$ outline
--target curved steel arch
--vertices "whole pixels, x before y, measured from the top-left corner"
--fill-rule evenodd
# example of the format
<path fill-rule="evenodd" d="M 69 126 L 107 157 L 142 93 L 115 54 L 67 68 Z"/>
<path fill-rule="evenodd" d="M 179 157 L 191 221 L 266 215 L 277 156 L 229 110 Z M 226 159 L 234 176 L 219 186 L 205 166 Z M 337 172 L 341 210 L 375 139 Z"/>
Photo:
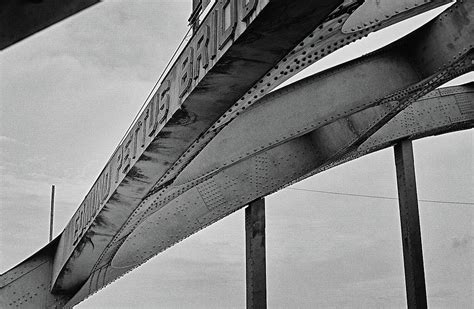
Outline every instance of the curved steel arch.
<path fill-rule="evenodd" d="M 137 155 L 136 162 L 120 186 L 93 222 L 78 225 L 83 229 L 75 248 L 70 245 L 73 224 L 69 225 L 55 258 L 55 287 L 70 288 L 80 286 L 88 276 L 110 262 L 124 238 L 151 212 L 174 199 L 194 185 L 191 181 L 180 187 L 180 181 L 198 158 L 206 156 L 207 150 L 229 125 L 229 121 L 243 119 L 240 114 L 259 98 L 254 92 L 266 77 L 272 77 L 272 69 L 243 96 L 236 101 L 236 91 L 243 87 L 240 83 L 236 89 L 220 88 L 215 93 L 204 86 L 202 81 L 188 97 L 182 106 L 141 156 Z M 387 105 L 386 112 L 377 124 L 368 128 L 363 137 L 368 136 L 405 106 L 439 85 L 471 68 L 469 40 L 472 35 L 472 27 L 470 23 L 460 26 L 451 17 L 433 23 L 434 27 L 421 29 L 414 34 L 372 56 L 329 71 L 332 77 L 322 78 L 318 75 L 319 81 L 333 87 L 329 93 L 339 92 L 343 89 L 361 89 L 373 82 L 371 100 L 352 102 L 357 105 L 341 113 L 347 115 L 368 107 L 372 100 L 399 100 L 399 104 Z M 222 66 L 214 65 L 220 70 L 208 72 L 214 74 L 211 80 L 220 84 L 229 78 L 235 85 L 248 77 L 237 74 L 236 81 L 231 73 L 234 68 L 241 70 L 246 66 L 240 62 L 244 50 L 238 45 L 229 48 L 228 59 L 232 65 L 226 62 L 224 54 L 221 59 L 227 70 L 223 76 Z M 335 120 L 339 123 L 338 115 L 321 114 L 322 120 L 301 129 L 299 135 Z M 343 78 L 341 82 L 342 71 L 352 75 L 350 67 L 362 74 L 374 75 L 359 79 L 349 76 L 344 78 L 359 84 L 355 88 L 347 87 Z M 246 72 L 253 76 L 255 69 L 261 69 L 262 63 L 252 63 Z M 222 108 L 223 97 L 226 97 L 226 104 L 236 102 L 226 110 Z M 301 42 L 298 46 L 302 56 L 313 44 L 301 48 Z M 283 80 L 285 75 L 283 71 L 272 79 Z M 240 55 L 236 61 L 231 48 L 237 49 Z M 380 80 L 387 80 L 388 76 L 394 83 L 379 84 Z M 359 141 L 354 139 L 349 147 L 354 147 Z M 220 117 L 215 117 L 215 111 L 223 112 Z M 327 100 L 321 100 L 324 105 L 330 105 Z M 280 119 L 269 116 L 262 116 L 267 119 Z M 301 119 L 294 118 L 294 122 L 301 123 Z M 212 152 L 207 158 L 216 158 Z M 264 93 L 271 88 L 258 90 Z M 461 4 L 462 9 L 470 4 Z M 306 115 L 304 106 L 300 109 Z M 386 75 L 392 71 L 398 73 Z M 418 63 L 425 63 L 422 68 Z M 236 132 L 232 138 L 239 136 Z"/>
<path fill-rule="evenodd" d="M 195 232 L 256 199 L 310 174 L 391 144 L 401 137 L 418 136 L 472 127 L 472 85 L 454 90 L 453 94 L 440 93 L 419 102 L 437 102 L 449 109 L 447 118 L 444 110 L 422 105 L 422 110 L 430 115 L 422 127 L 396 115 L 440 84 L 473 69 L 473 28 L 472 23 L 473 3 L 462 2 L 438 19 L 404 39 L 380 51 L 296 83 L 265 97 L 242 113 L 245 103 L 238 103 L 240 113 L 230 108 L 223 115 L 234 121 L 216 121 L 204 135 L 206 141 L 199 150 L 189 148 L 174 164 L 171 173 L 166 172 L 143 200 L 128 203 L 130 197 L 122 193 L 124 205 L 139 204 L 133 209 L 103 207 L 101 214 L 86 230 L 80 245 L 72 251 L 64 250 L 68 235 L 61 235 L 62 245 L 56 240 L 19 266 L 0 277 L 2 304 L 9 305 L 12 299 L 22 299 L 30 295 L 12 295 L 26 286 L 38 290 L 46 305 L 72 306 L 148 259 Z M 162 132 L 162 137 L 174 130 L 179 134 L 193 129 L 192 115 L 184 113 L 183 108 L 170 123 L 172 130 Z M 51 272 L 61 276 L 62 287 L 75 287 L 58 294 L 49 293 Z M 141 158 L 144 167 L 160 152 L 150 149 Z M 179 144 L 175 152 L 165 153 L 160 160 L 165 160 L 169 154 L 175 157 L 185 144 Z M 162 138 L 153 145 L 172 141 Z M 135 190 L 134 185 L 129 184 L 128 192 Z M 132 177 L 136 183 L 141 179 Z"/>
<path fill-rule="evenodd" d="M 462 86 L 436 90 L 412 104 L 385 125 L 363 143 L 355 151 L 350 151 L 340 159 L 335 161 L 330 160 L 317 150 L 328 140 L 335 139 L 333 133 L 312 132 L 276 145 L 261 152 L 253 154 L 210 175 L 163 207 L 148 215 L 131 233 L 115 254 L 112 261 L 97 269 L 82 288 L 68 304 L 74 304 L 136 267 L 155 255 L 160 247 L 166 248 L 200 229 L 241 208 L 254 199 L 271 193 L 291 183 L 292 177 L 297 177 L 297 181 L 339 164 L 392 145 L 401 139 L 413 139 L 465 129 L 472 128 L 474 123 L 474 83 Z M 195 219 L 200 223 L 197 230 L 185 227 L 189 219 Z M 370 112 L 379 113 L 376 106 Z M 269 99 L 268 108 L 273 103 Z"/>
<path fill-rule="evenodd" d="M 303 179 L 339 164 L 352 160 L 369 153 L 391 146 L 400 139 L 415 139 L 437 134 L 472 128 L 474 123 L 474 83 L 461 86 L 437 89 L 417 101 L 396 116 L 369 138 L 354 151 L 349 153 L 340 160 L 323 165 L 302 176 L 297 181 Z M 16 278 L 8 279 L 8 273 L 2 276 L 1 286 L 2 290 L 1 304 L 6 306 L 6 301 L 13 299 L 12 292 L 22 289 L 37 290 L 35 279 L 42 278 L 46 279 L 40 286 L 43 291 L 47 289 L 48 276 L 51 272 L 52 264 L 50 257 L 54 252 L 54 247 L 57 243 L 57 239 L 48 246 L 36 254 L 26 263 L 14 269 Z M 287 142 L 264 152 L 241 161 L 233 168 L 242 169 L 242 165 L 251 166 L 246 169 L 254 169 L 256 164 L 261 165 L 265 158 L 278 156 L 293 158 L 297 164 L 301 158 L 295 155 L 310 156 L 305 162 L 311 165 L 312 154 L 298 151 L 305 148 L 305 143 L 314 152 L 316 148 L 311 139 L 306 135 Z M 141 263 L 145 261 L 152 256 L 147 256 L 136 264 L 118 271 L 109 269 L 109 265 L 94 272 L 82 289 L 72 298 L 65 296 L 56 296 L 53 303 L 73 306 Z M 223 172 L 210 179 L 208 183 L 212 183 L 216 178 L 225 177 L 230 173 Z M 147 229 L 146 225 L 156 217 L 156 215 L 138 229 Z M 205 188 L 205 184 L 196 188 Z M 29 276 L 21 277 L 21 273 Z M 242 205 L 230 211 L 239 209 Z M 285 151 L 290 154 L 284 155 Z"/>

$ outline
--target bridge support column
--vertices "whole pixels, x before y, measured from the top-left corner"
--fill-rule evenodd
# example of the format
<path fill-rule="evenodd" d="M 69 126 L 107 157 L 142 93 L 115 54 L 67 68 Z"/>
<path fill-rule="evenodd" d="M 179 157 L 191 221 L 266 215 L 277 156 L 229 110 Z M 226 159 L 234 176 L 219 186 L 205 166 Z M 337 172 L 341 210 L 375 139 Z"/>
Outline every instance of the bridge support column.
<path fill-rule="evenodd" d="M 403 250 L 407 303 L 407 308 L 427 308 L 427 303 L 421 239 L 420 225 L 416 184 L 412 143 L 410 140 L 404 140 L 394 146 L 398 191 L 401 226 Z"/>
<path fill-rule="evenodd" d="M 246 245 L 246 298 L 247 308 L 266 308 L 266 264 L 265 241 L 265 202 L 264 197 L 251 202 L 245 210 L 245 223 Z"/>

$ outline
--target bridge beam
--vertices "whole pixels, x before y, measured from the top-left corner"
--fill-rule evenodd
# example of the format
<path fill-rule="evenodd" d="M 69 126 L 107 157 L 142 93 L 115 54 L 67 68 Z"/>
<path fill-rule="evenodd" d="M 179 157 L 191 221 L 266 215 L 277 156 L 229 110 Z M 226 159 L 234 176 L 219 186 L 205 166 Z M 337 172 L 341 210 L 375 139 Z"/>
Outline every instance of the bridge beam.
<path fill-rule="evenodd" d="M 245 223 L 246 245 L 246 298 L 247 308 L 251 309 L 256 308 L 267 308 L 266 297 L 266 263 L 265 240 L 265 201 L 263 197 L 250 203 L 245 210 Z"/>
<path fill-rule="evenodd" d="M 99 0 L 71 0 L 67 1 L 59 0 L 47 0 L 49 1 L 36 0 L 22 1 L 8 0 L 0 2 L 0 51 L 28 37 L 85 9 L 101 1 Z"/>
<path fill-rule="evenodd" d="M 407 302 L 407 308 L 427 308 L 427 304 L 425 280 L 423 262 L 422 246 L 416 184 L 412 143 L 410 140 L 403 140 L 394 146 L 400 213 L 402 238 Z"/>

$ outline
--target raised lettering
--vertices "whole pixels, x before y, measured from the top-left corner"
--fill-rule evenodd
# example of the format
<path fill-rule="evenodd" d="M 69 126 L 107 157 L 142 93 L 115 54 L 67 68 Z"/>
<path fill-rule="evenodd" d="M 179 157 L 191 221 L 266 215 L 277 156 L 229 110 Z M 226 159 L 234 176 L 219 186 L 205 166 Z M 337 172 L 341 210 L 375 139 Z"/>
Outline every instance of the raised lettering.
<path fill-rule="evenodd" d="M 96 215 L 100 208 L 101 201 L 99 188 L 100 187 L 96 186 L 94 192 L 93 206 L 90 219 L 89 222 Z"/>
<path fill-rule="evenodd" d="M 120 176 L 120 170 L 122 166 L 123 158 L 123 151 L 122 144 L 117 151 L 116 153 L 115 166 L 116 166 L 115 171 L 115 183 L 118 183 Z"/>
<path fill-rule="evenodd" d="M 134 133 L 133 142 L 133 146 L 132 159 L 135 159 L 137 155 L 138 142 L 138 138 L 139 132 L 142 126 L 142 122 L 140 120 L 138 123 L 137 121 L 136 127 Z"/>
<path fill-rule="evenodd" d="M 101 190 L 101 203 L 104 203 L 106 199 L 108 196 L 110 188 L 110 182 L 111 178 L 110 175 L 110 164 L 108 164 L 104 170 L 103 179 Z"/>
<path fill-rule="evenodd" d="M 236 0 L 224 0 L 219 3 L 218 10 L 218 17 L 219 15 L 218 23 L 218 35 L 219 49 L 221 50 L 225 45 L 232 37 L 234 33 L 237 21 L 237 17 Z"/>
<path fill-rule="evenodd" d="M 123 167 L 122 171 L 125 175 L 127 173 L 130 166 L 131 159 L 130 156 L 131 151 L 130 146 L 132 142 L 132 140 L 133 134 L 130 134 L 125 144 L 124 143 L 123 158 Z"/>
<path fill-rule="evenodd" d="M 159 106 L 160 120 L 158 121 L 160 125 L 161 124 L 165 122 L 168 116 L 170 101 L 170 97 L 169 93 L 170 87 L 170 82 L 167 80 L 161 84 L 159 89 L 158 90 L 159 95 L 160 97 Z"/>
<path fill-rule="evenodd" d="M 159 124 L 161 124 L 166 120 L 168 113 L 170 101 L 170 97 L 168 92 L 171 84 L 169 80 L 164 80 L 155 94 L 153 100 L 153 107 L 154 115 L 150 118 L 154 120 L 154 124 L 150 131 L 149 136 L 153 135 L 157 129 Z"/>
<path fill-rule="evenodd" d="M 141 147 L 144 147 L 146 143 L 147 124 L 147 122 L 148 118 L 149 120 L 149 114 L 150 108 L 147 108 L 145 114 L 143 122 L 142 139 L 141 143 Z"/>
<path fill-rule="evenodd" d="M 201 1 L 202 3 L 202 10 L 204 11 L 207 7 L 209 4 L 211 0 L 203 0 Z"/>
<path fill-rule="evenodd" d="M 148 135 L 151 137 L 152 136 L 153 136 L 156 130 L 157 126 L 157 122 L 159 110 L 158 106 L 159 104 L 159 97 L 158 90 L 154 95 L 151 101 L 150 108 L 151 109 L 150 116 L 149 127 L 150 131 Z"/>
<path fill-rule="evenodd" d="M 84 208 L 83 206 L 80 210 L 81 220 L 81 230 L 80 234 L 82 235 L 84 230 L 86 229 L 86 223 L 87 225 L 86 218 Z"/>
<path fill-rule="evenodd" d="M 218 15 L 217 11 L 213 11 L 210 13 L 209 20 L 210 31 L 209 48 L 209 58 L 211 59 L 215 59 L 217 55 L 217 49 L 218 41 L 217 43 L 218 32 L 217 27 L 218 29 Z"/>
<path fill-rule="evenodd" d="M 250 22 L 250 18 L 256 11 L 259 5 L 258 0 L 214 0 L 211 5 L 217 2 L 214 8 L 210 8 L 208 15 L 203 22 L 187 48 L 179 59 L 171 68 L 173 79 L 163 81 L 154 95 L 143 113 L 125 141 L 119 146 L 97 181 L 80 206 L 67 228 L 68 246 L 76 246 L 95 217 L 116 187 L 118 182 L 123 178 L 122 173 L 127 173 L 135 159 L 142 153 L 143 149 L 151 139 L 170 117 L 170 113 L 176 109 L 199 79 L 203 77 L 217 59 L 220 51 L 234 39 L 237 26 L 237 22 L 244 21 L 243 27 Z M 207 0 L 201 0 L 203 12 L 211 1 Z"/>
<path fill-rule="evenodd" d="M 155 132 L 157 126 L 155 122 L 156 117 L 157 118 L 154 114 L 158 112 L 157 108 L 159 99 L 158 92 L 158 90 L 154 95 L 150 101 L 149 105 L 150 115 L 150 119 L 148 123 L 149 133 L 148 135 L 151 137 Z"/>
<path fill-rule="evenodd" d="M 79 236 L 80 228 L 80 216 L 78 211 L 75 215 L 74 226 L 74 240 L 73 245 L 75 245 Z"/>
<path fill-rule="evenodd" d="M 91 196 L 93 197 L 94 188 L 92 188 L 86 199 L 86 203 L 84 207 L 84 214 L 85 220 L 85 224 L 86 226 L 89 221 L 90 216 L 91 217 L 93 202 L 93 198 L 92 200 Z"/>
<path fill-rule="evenodd" d="M 95 187 L 91 190 L 90 197 L 87 209 L 86 224 L 87 226 L 90 221 L 93 215 L 93 211 L 96 205 L 96 192 Z"/>
<path fill-rule="evenodd" d="M 200 74 L 201 68 L 206 69 L 209 65 L 209 59 L 208 52 L 210 27 L 207 25 L 202 25 L 197 35 L 197 39 L 195 57 L 194 66 L 195 64 L 194 71 L 194 79 L 198 79 Z"/>
<path fill-rule="evenodd" d="M 241 3 L 241 13 L 242 15 L 241 20 L 243 21 L 249 18 L 250 16 L 255 10 L 257 6 L 258 0 L 242 0 Z"/>
<path fill-rule="evenodd" d="M 184 55 L 182 60 L 179 66 L 180 70 L 179 79 L 179 83 L 180 87 L 179 96 L 181 98 L 188 92 L 191 87 L 192 82 L 193 68 L 193 47 L 189 47 Z"/>

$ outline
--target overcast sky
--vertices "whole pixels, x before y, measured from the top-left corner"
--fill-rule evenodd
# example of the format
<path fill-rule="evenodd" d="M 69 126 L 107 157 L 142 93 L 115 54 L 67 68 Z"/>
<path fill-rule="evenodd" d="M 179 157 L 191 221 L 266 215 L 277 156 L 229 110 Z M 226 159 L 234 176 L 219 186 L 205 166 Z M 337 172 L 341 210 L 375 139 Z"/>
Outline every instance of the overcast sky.
<path fill-rule="evenodd" d="M 46 245 L 48 238 L 50 185 L 56 184 L 55 236 L 63 229 L 112 153 L 186 31 L 192 0 L 176 1 L 110 1 L 99 4 L 0 52 L 0 274 Z M 269 308 L 307 308 L 322 307 L 397 308 L 406 306 L 398 208 L 397 201 L 315 193 L 286 189 L 267 197 L 267 281 Z M 244 212 L 239 211 L 173 247 L 82 303 L 77 308 L 216 308 L 245 307 L 245 267 Z M 420 203 L 424 256 L 429 305 L 433 308 L 467 308 L 473 306 L 474 233 L 472 205 Z M 473 130 L 419 140 L 414 143 L 419 199 L 473 202 Z M 387 149 L 315 176 L 292 187 L 298 188 L 397 197 L 393 149 Z M 313 72 L 366 52 L 365 47 L 373 48 L 393 39 L 418 23 L 420 19 L 369 37 L 364 43 L 342 51 L 312 67 Z M 473 79 L 472 72 L 464 81 Z"/>

